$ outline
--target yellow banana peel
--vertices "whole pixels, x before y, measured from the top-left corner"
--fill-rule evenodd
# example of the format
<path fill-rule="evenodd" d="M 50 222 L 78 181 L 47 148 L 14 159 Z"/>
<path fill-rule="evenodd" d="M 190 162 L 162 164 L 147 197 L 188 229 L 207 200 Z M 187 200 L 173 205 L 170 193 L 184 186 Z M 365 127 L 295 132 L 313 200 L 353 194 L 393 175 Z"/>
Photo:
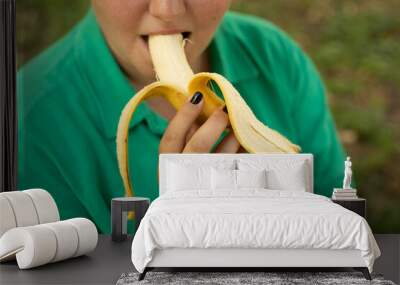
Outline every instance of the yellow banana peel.
<path fill-rule="evenodd" d="M 199 122 L 204 122 L 216 109 L 226 105 L 230 123 L 235 136 L 243 148 L 250 153 L 296 153 L 300 152 L 300 147 L 292 143 L 279 133 L 260 122 L 232 84 L 222 76 L 216 73 L 202 73 L 194 74 L 187 61 L 184 50 L 184 41 L 181 34 L 173 35 L 157 35 L 149 37 L 149 45 L 151 56 L 156 73 L 159 80 L 146 86 L 133 96 L 124 108 L 119 121 L 116 140 L 119 169 L 124 185 L 126 197 L 134 195 L 129 173 L 128 152 L 128 133 L 129 125 L 135 110 L 142 101 L 152 96 L 163 96 L 177 110 L 197 91 L 202 92 L 204 102 L 202 111 L 199 117 Z M 209 81 L 214 81 L 218 86 L 223 96 L 224 101 L 209 88 Z"/>

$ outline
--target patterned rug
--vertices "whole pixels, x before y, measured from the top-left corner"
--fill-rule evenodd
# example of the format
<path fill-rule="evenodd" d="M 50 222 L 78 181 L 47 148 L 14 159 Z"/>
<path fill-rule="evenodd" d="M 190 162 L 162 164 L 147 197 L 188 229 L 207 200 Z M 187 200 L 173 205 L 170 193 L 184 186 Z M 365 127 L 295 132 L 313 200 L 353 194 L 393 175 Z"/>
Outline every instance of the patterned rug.
<path fill-rule="evenodd" d="M 361 272 L 157 272 L 151 271 L 146 274 L 145 280 L 138 281 L 139 273 L 130 273 L 122 274 L 116 284 L 118 285 L 149 284 L 155 284 L 159 285 L 170 284 L 174 285 L 195 284 L 231 285 L 248 284 L 282 284 L 286 285 L 303 284 L 326 284 L 330 285 L 361 284 L 380 284 L 396 285 L 392 281 L 384 280 L 382 276 L 372 274 L 373 281 L 366 280 Z"/>

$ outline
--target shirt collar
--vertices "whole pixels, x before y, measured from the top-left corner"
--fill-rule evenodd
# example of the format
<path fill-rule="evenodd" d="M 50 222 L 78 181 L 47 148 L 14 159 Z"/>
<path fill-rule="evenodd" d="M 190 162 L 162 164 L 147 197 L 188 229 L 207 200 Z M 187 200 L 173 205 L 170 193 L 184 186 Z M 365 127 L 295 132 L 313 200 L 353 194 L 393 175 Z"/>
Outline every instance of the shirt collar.
<path fill-rule="evenodd" d="M 255 78 L 260 74 L 256 63 L 249 52 L 246 43 L 249 39 L 235 24 L 235 21 L 229 20 L 232 16 L 233 12 L 228 12 L 225 16 L 222 22 L 215 33 L 209 48 L 212 71 L 220 74 L 227 78 L 233 85 L 250 79 Z"/>
<path fill-rule="evenodd" d="M 91 8 L 88 13 L 77 28 L 75 43 L 78 64 L 84 77 L 93 92 L 92 96 L 99 105 L 100 116 L 104 127 L 105 133 L 108 138 L 115 138 L 118 124 L 122 110 L 127 103 L 134 95 L 136 91 L 122 71 L 112 54 L 108 46 Z M 250 55 L 243 46 L 245 42 L 232 31 L 225 27 L 222 22 L 217 30 L 209 47 L 211 65 L 212 71 L 223 75 L 233 84 L 258 76 L 258 70 Z M 146 118 L 152 132 L 163 134 L 168 122 L 162 117 L 150 109 L 146 103 L 143 103 L 138 106 L 130 123 L 130 128 L 135 126 Z"/>
<path fill-rule="evenodd" d="M 102 121 L 107 138 L 115 138 L 118 124 L 123 108 L 136 92 L 135 89 L 129 81 L 114 58 L 108 46 L 92 9 L 91 8 L 78 27 L 75 39 L 75 44 L 77 56 L 77 65 L 80 67 L 82 75 L 92 91 L 93 104 L 99 104 L 99 115 Z M 140 123 L 151 110 L 146 104 L 140 104 L 135 112 L 130 124 L 131 128 Z"/>

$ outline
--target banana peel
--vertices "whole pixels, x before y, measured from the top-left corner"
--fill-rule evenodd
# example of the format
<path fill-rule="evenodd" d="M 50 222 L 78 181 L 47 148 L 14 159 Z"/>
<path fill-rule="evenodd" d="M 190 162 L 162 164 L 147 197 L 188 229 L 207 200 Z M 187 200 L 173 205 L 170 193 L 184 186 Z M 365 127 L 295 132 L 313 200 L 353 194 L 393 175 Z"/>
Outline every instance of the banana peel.
<path fill-rule="evenodd" d="M 198 118 L 198 122 L 203 122 L 217 109 L 226 105 L 230 123 L 235 136 L 243 148 L 250 153 L 297 153 L 301 150 L 299 146 L 294 144 L 278 132 L 270 128 L 258 120 L 252 111 L 231 83 L 222 76 L 216 73 L 209 73 L 205 72 L 194 74 L 188 63 L 184 50 L 184 41 L 181 34 L 174 35 L 158 35 L 149 37 L 149 47 L 154 67 L 159 80 L 146 86 L 132 97 L 122 111 L 118 126 L 116 141 L 119 170 L 124 184 L 125 194 L 129 197 L 134 195 L 129 173 L 128 150 L 128 133 L 129 125 L 135 110 L 142 101 L 154 96 L 163 96 L 177 111 L 197 91 L 202 92 L 204 102 L 202 111 Z M 217 96 L 209 87 L 210 80 L 219 86 L 224 100 Z"/>

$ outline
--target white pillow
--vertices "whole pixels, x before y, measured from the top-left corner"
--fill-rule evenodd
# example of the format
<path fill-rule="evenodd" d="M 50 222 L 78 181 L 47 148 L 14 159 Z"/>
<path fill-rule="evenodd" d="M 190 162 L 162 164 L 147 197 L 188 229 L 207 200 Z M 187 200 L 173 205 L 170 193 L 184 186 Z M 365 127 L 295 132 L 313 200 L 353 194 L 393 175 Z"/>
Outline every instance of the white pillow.
<path fill-rule="evenodd" d="M 304 169 L 301 167 L 297 167 L 299 168 L 287 169 L 283 170 L 285 171 L 269 170 L 267 172 L 268 189 L 277 190 L 303 191 L 304 193 L 306 190 L 306 184 L 307 186 L 306 179 Z"/>
<path fill-rule="evenodd" d="M 287 159 L 273 159 L 269 160 L 257 159 L 249 160 L 251 159 L 239 159 L 238 164 L 238 168 L 241 170 L 255 170 L 266 169 L 267 173 L 267 188 L 274 190 L 282 190 L 305 191 L 309 188 L 311 188 L 309 179 L 307 175 L 310 170 L 307 162 L 303 160 L 294 160 L 289 158 Z"/>
<path fill-rule="evenodd" d="M 236 170 L 230 169 L 217 169 L 213 167 L 211 169 L 211 173 L 212 189 L 215 190 L 221 189 L 236 190 Z"/>
<path fill-rule="evenodd" d="M 179 191 L 205 189 L 210 189 L 210 167 L 200 166 L 187 166 L 180 164 L 170 162 L 168 166 L 167 191 Z"/>
<path fill-rule="evenodd" d="M 267 183 L 266 170 L 239 170 L 221 169 L 211 168 L 211 181 L 213 190 L 218 190 L 222 189 L 227 190 L 237 190 L 241 188 L 267 188 Z"/>
<path fill-rule="evenodd" d="M 207 190 L 211 191 L 211 167 L 218 169 L 236 169 L 236 160 L 228 159 L 220 159 L 213 161 L 205 158 L 192 160 L 184 155 L 180 157 L 177 157 L 168 161 L 166 167 L 167 176 L 166 179 L 166 191 L 202 190 Z"/>
<path fill-rule="evenodd" d="M 267 170 L 264 169 L 260 170 L 236 170 L 236 174 L 237 188 L 267 188 L 267 178 L 266 171 Z"/>

